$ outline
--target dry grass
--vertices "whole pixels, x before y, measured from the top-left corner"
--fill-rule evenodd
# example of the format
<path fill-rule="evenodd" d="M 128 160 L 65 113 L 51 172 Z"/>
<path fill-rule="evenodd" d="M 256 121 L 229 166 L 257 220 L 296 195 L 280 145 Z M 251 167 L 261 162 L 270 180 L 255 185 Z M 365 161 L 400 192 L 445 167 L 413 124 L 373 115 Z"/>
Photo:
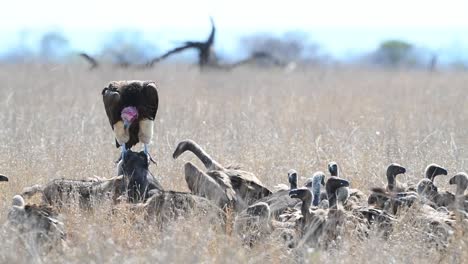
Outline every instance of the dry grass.
<path fill-rule="evenodd" d="M 185 160 L 195 160 L 192 155 L 185 155 L 175 161 L 170 157 L 178 140 L 190 138 L 198 142 L 215 158 L 223 164 L 236 163 L 253 172 L 270 187 L 285 182 L 288 169 L 294 168 L 305 178 L 317 170 L 325 170 L 328 162 L 334 159 L 341 165 L 343 176 L 351 180 L 352 186 L 364 190 L 374 186 L 383 186 L 385 167 L 391 162 L 398 162 L 408 168 L 405 180 L 414 182 L 421 178 L 423 169 L 428 163 L 435 162 L 448 168 L 449 175 L 466 169 L 468 156 L 468 109 L 466 105 L 468 72 L 433 73 L 397 71 L 391 72 L 351 69 L 311 69 L 287 73 L 277 70 L 239 69 L 232 72 L 210 72 L 201 74 L 197 69 L 180 66 L 160 66 L 154 70 L 136 72 L 110 69 L 91 72 L 76 67 L 0 66 L 0 121 L 0 164 L 1 172 L 10 177 L 10 182 L 0 184 L 0 223 L 4 223 L 12 197 L 24 187 L 61 177 L 79 179 L 91 176 L 109 177 L 115 174 L 114 161 L 118 156 L 99 93 L 109 80 L 130 79 L 150 79 L 158 82 L 160 98 L 154 141 L 151 151 L 159 164 L 151 168 L 166 189 L 186 191 L 182 170 Z M 160 231 L 151 225 L 144 226 L 140 219 L 123 209 L 112 215 L 110 206 L 105 205 L 94 213 L 84 212 L 72 207 L 62 212 L 69 237 L 68 247 L 63 253 L 53 252 L 40 260 L 46 262 L 114 262 L 222 262 L 301 262 L 305 261 L 411 263 L 433 262 L 450 263 L 467 261 L 468 239 L 457 233 L 447 251 L 437 251 L 414 234 L 415 227 L 402 223 L 387 242 L 375 236 L 361 242 L 349 237 L 343 238 L 345 243 L 341 251 L 316 252 L 289 251 L 272 241 L 266 241 L 251 249 L 244 248 L 236 237 L 226 235 L 198 219 L 181 220 Z M 21 243 L 8 236 L 8 232 L 1 231 L 0 262 L 30 262 L 33 250 L 16 246 Z M 435 183 L 450 190 L 447 178 L 440 177 Z"/>

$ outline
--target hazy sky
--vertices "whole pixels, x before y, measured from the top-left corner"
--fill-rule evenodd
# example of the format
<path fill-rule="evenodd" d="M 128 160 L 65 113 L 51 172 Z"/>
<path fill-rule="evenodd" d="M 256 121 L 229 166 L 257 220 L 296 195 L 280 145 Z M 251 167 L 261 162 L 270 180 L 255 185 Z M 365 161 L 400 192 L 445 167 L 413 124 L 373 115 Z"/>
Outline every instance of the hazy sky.
<path fill-rule="evenodd" d="M 0 13 L 0 49 L 19 43 L 17 33 L 25 28 L 29 32 L 44 31 L 50 28 L 59 29 L 69 37 L 74 47 L 95 48 L 102 44 L 103 34 L 124 28 L 159 33 L 148 38 L 163 46 L 167 46 L 186 36 L 197 39 L 204 39 L 209 32 L 209 16 L 213 16 L 219 32 L 216 46 L 226 50 L 232 50 L 239 44 L 238 37 L 252 32 L 268 32 L 279 33 L 295 30 L 310 33 L 312 38 L 324 46 L 333 53 L 345 53 L 373 47 L 384 38 L 402 38 L 432 49 L 465 48 L 468 44 L 468 1 L 456 0 L 394 0 L 390 1 L 370 0 L 323 0 L 319 1 L 311 0 L 300 1 L 294 0 L 281 1 L 265 0 L 209 1 L 204 0 L 188 1 L 169 0 L 165 1 L 145 1 L 141 0 L 123 1 L 107 1 L 85 0 L 74 2 L 59 0 L 20 0 L 4 1 Z"/>

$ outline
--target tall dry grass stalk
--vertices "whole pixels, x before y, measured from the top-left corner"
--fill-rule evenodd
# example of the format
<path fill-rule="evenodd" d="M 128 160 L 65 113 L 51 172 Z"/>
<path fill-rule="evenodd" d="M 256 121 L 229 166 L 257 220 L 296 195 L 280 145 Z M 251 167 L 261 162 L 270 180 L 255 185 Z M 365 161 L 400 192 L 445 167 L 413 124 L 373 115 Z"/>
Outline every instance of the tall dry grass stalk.
<path fill-rule="evenodd" d="M 300 184 L 316 170 L 325 170 L 328 162 L 335 159 L 341 167 L 343 176 L 351 181 L 351 186 L 367 192 L 370 186 L 384 186 L 386 165 L 396 161 L 409 169 L 401 180 L 415 182 L 422 177 L 424 166 L 433 162 L 445 166 L 451 174 L 465 169 L 468 156 L 468 119 L 467 94 L 468 72 L 431 73 L 410 71 L 391 71 L 352 69 L 306 69 L 288 73 L 276 69 L 266 70 L 244 68 L 229 72 L 199 72 L 195 67 L 177 66 L 160 66 L 150 71 L 127 71 L 115 69 L 102 69 L 91 72 L 79 67 L 20 65 L 15 66 L 0 66 L 0 168 L 2 173 L 10 177 L 10 182 L 0 184 L 0 222 L 4 224 L 12 197 L 25 187 L 58 178 L 83 179 L 91 176 L 110 177 L 115 175 L 115 161 L 120 153 L 114 146 L 113 135 L 105 115 L 100 92 L 109 81 L 124 79 L 148 79 L 157 81 L 160 100 L 153 145 L 149 148 L 159 164 L 150 168 L 167 190 L 187 191 L 183 175 L 183 163 L 188 160 L 198 162 L 192 155 L 186 154 L 174 162 L 171 155 L 177 141 L 190 138 L 201 144 L 212 156 L 223 164 L 236 163 L 253 172 L 269 187 L 286 182 L 286 172 L 293 167 L 301 174 Z M 227 235 L 198 218 L 181 220 L 171 223 L 162 231 L 142 221 L 141 217 L 121 207 L 117 212 L 105 203 L 96 210 L 88 212 L 72 207 L 64 209 L 62 213 L 68 234 L 67 248 L 35 259 L 36 262 L 82 263 L 92 259 L 95 263 L 148 262 L 204 262 L 208 263 L 261 262 L 281 263 L 285 262 L 402 263 L 461 263 L 468 259 L 467 235 L 456 233 L 450 246 L 443 251 L 437 250 L 418 236 L 419 226 L 401 221 L 387 241 L 372 235 L 364 242 L 345 236 L 341 250 L 317 251 L 289 250 L 272 240 L 266 240 L 252 248 L 246 248 L 234 235 Z M 27 240 L 15 237 L 5 229 L 1 232 L 0 263 L 31 262 L 36 253 L 27 246 Z M 448 177 L 438 177 L 436 183 L 440 188 L 454 190 L 448 184 Z"/>

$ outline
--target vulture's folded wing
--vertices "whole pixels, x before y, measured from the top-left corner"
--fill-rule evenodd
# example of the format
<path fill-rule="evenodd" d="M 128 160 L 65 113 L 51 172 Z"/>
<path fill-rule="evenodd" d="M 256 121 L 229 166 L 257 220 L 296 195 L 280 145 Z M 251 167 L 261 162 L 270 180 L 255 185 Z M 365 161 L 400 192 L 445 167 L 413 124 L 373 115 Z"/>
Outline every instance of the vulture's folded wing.
<path fill-rule="evenodd" d="M 158 108 L 159 100 L 156 85 L 154 82 L 145 82 L 142 89 L 143 99 L 144 100 L 138 110 L 142 116 L 151 120 L 155 119 Z"/>
<path fill-rule="evenodd" d="M 102 91 L 103 99 L 103 101 L 107 116 L 109 120 L 111 127 L 120 120 L 120 112 L 118 108 L 120 104 L 120 95 L 118 91 L 112 89 L 106 88 Z"/>

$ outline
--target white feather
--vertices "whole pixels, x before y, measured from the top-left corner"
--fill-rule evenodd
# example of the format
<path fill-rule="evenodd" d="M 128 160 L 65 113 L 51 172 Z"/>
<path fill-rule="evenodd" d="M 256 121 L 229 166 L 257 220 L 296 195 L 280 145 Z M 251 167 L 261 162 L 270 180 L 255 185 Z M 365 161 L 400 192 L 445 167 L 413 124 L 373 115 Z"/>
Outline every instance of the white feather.
<path fill-rule="evenodd" d="M 153 134 L 153 130 L 154 122 L 153 120 L 145 119 L 144 119 L 139 122 L 139 133 L 138 138 L 139 136 L 139 141 L 144 144 L 150 144 Z"/>
<path fill-rule="evenodd" d="M 128 142 L 130 138 L 129 131 L 124 128 L 124 124 L 123 121 L 118 121 L 113 127 L 115 135 L 115 137 L 119 144 L 121 145 Z"/>

